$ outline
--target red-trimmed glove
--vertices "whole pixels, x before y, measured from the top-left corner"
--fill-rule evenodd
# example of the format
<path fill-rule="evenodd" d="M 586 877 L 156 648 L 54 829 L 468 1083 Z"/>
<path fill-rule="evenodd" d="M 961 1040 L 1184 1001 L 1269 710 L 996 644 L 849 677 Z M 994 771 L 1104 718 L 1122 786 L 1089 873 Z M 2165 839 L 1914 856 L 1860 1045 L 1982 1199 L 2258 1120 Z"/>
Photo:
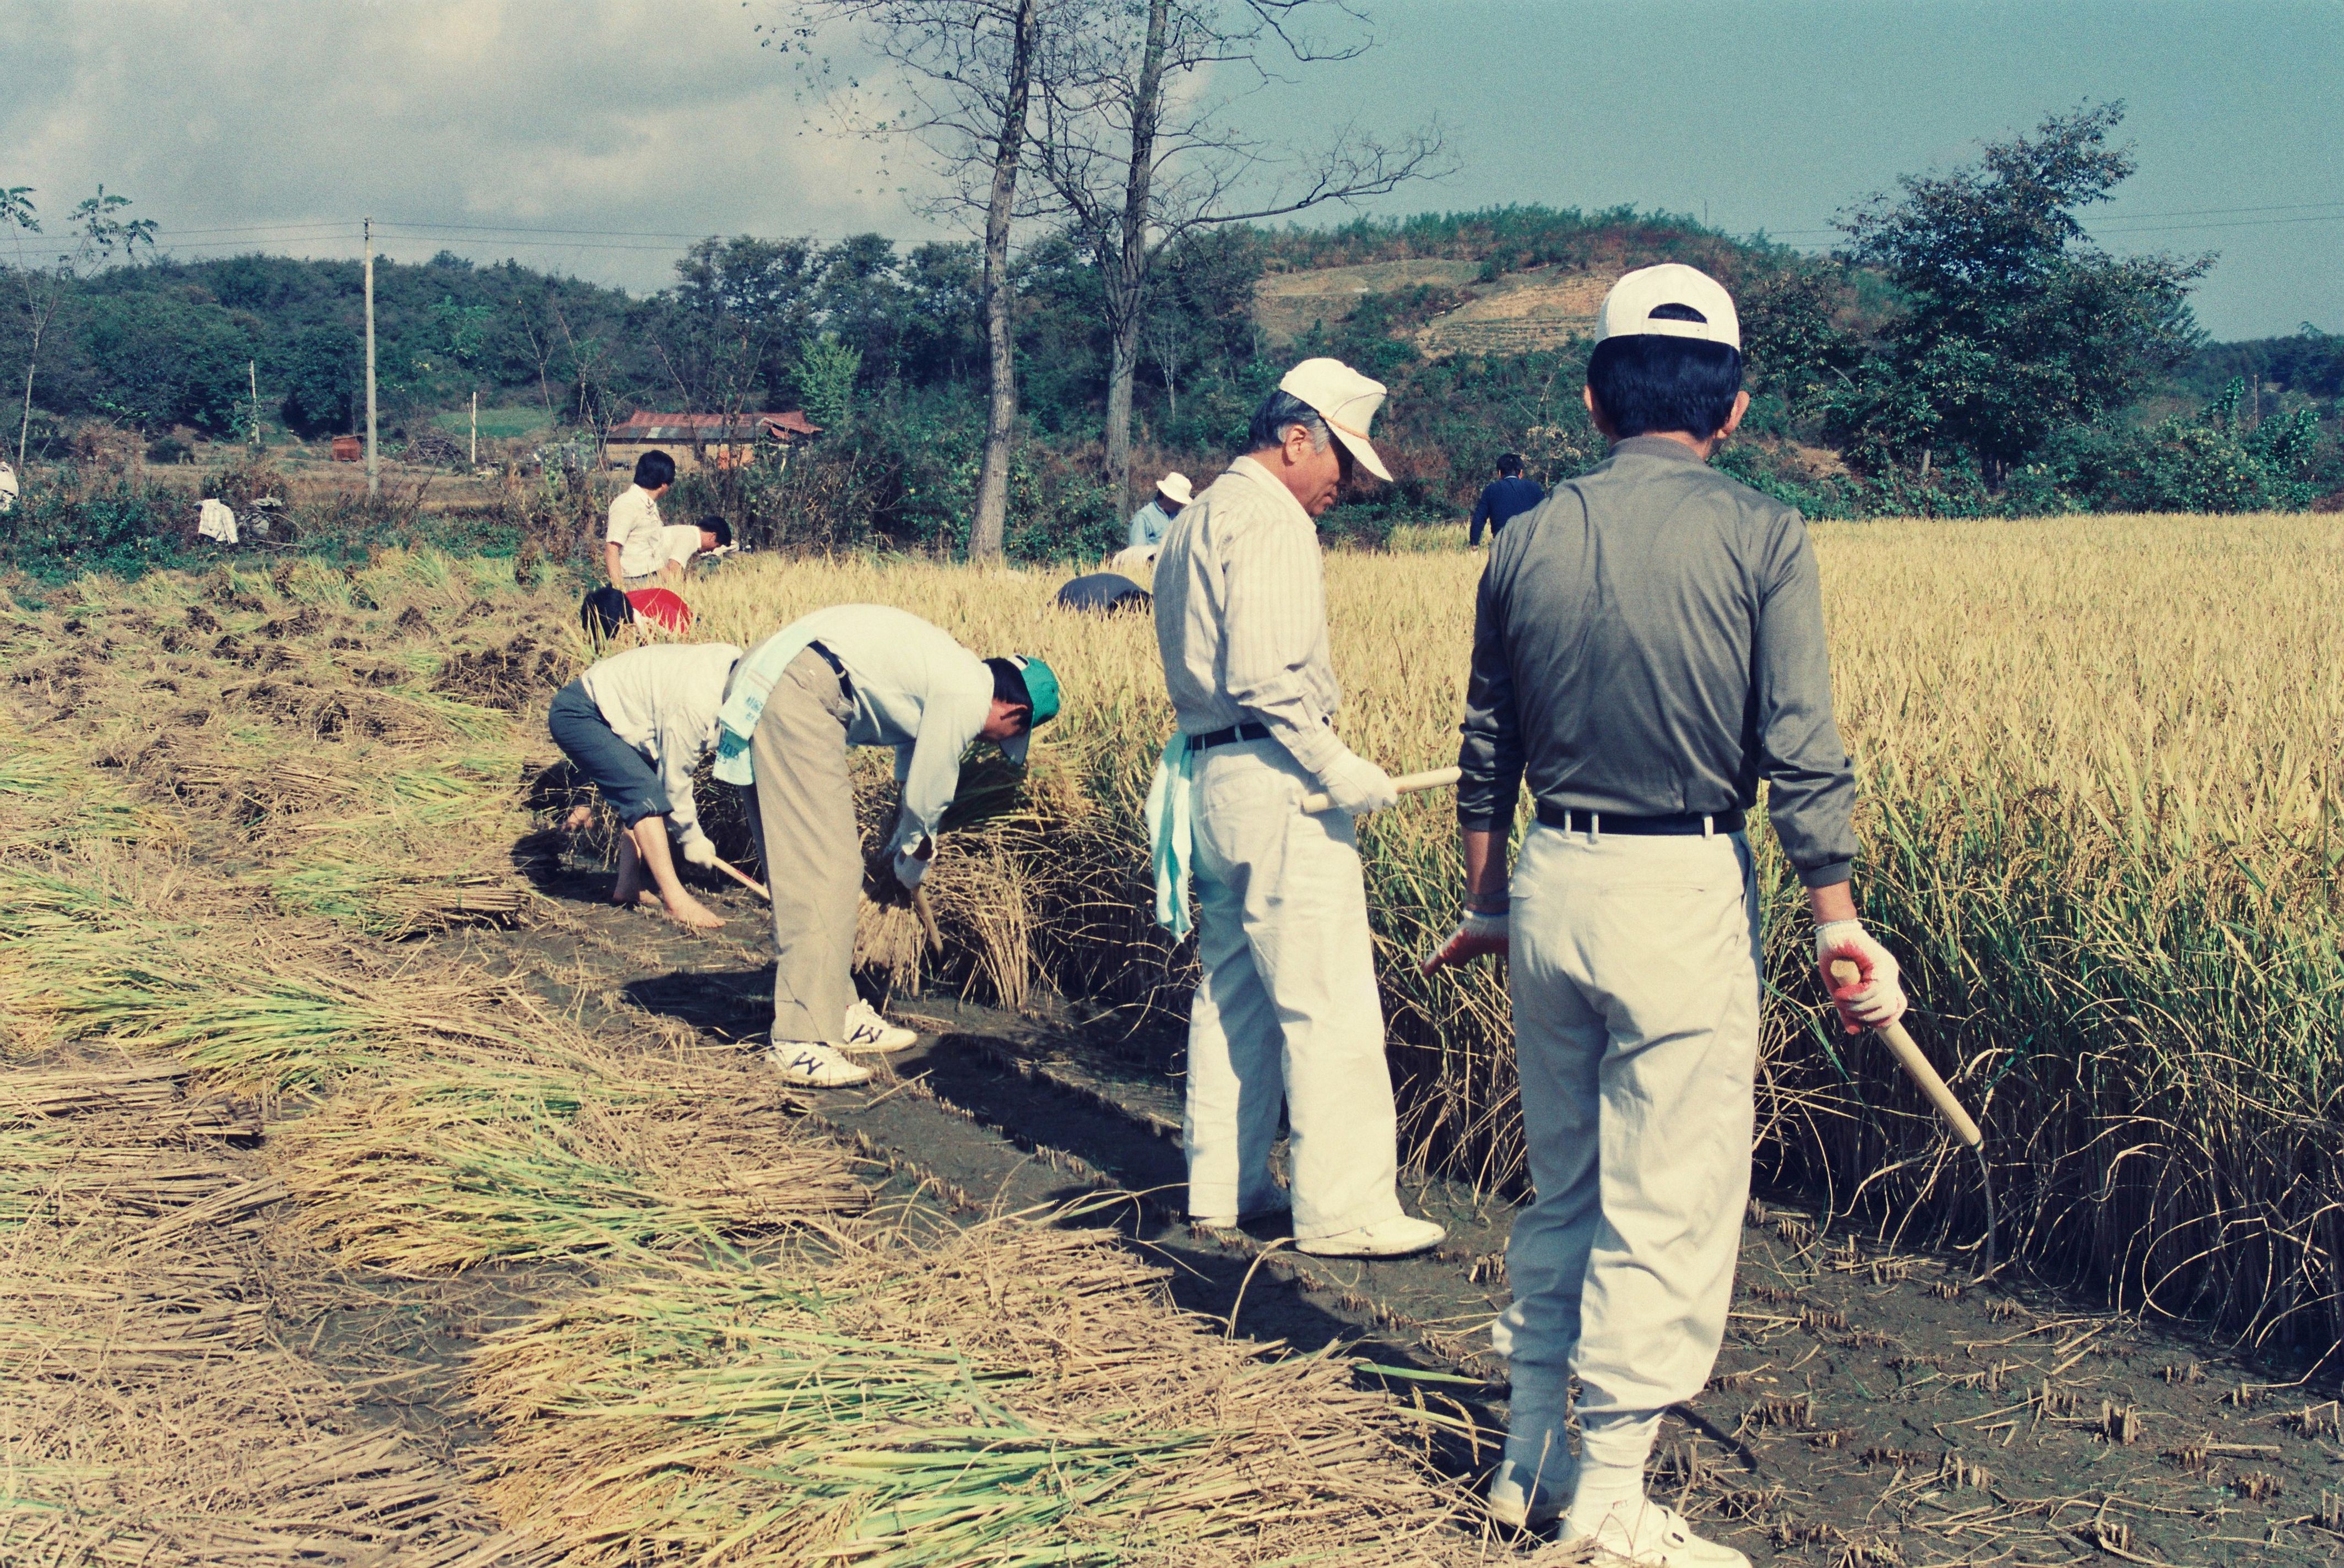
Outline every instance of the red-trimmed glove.
<path fill-rule="evenodd" d="M 1463 966 L 1485 955 L 1507 956 L 1510 951 L 1510 919 L 1508 911 L 1482 912 L 1466 908 L 1456 929 L 1438 951 L 1420 962 L 1420 974 L 1428 976 L 1443 967 Z"/>
<path fill-rule="evenodd" d="M 1846 1032 L 1852 1035 L 1893 1025 L 1906 1012 L 1908 1003 L 1901 986 L 1899 966 L 1890 953 L 1869 935 L 1859 921 L 1851 919 L 1826 923 L 1815 928 L 1815 955 L 1825 989 L 1832 996 Z M 1861 974 L 1857 984 L 1843 988 L 1833 980 L 1831 966 L 1842 958 L 1854 964 Z"/>

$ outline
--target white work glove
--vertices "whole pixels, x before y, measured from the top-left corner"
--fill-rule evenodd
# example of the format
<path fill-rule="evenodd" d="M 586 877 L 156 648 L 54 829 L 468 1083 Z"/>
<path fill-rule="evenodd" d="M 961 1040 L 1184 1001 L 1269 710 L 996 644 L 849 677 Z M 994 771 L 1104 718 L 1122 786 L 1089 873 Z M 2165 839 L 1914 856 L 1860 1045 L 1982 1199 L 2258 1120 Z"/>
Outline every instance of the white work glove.
<path fill-rule="evenodd" d="M 1878 1029 L 1897 1022 L 1907 1009 L 1908 1002 L 1900 984 L 1900 968 L 1889 952 L 1869 935 L 1859 920 L 1849 919 L 1824 923 L 1814 929 L 1816 959 L 1826 991 L 1832 996 L 1846 1032 L 1852 1035 L 1867 1028 Z M 1843 989 L 1832 977 L 1833 962 L 1843 959 L 1854 963 L 1863 976 L 1856 986 Z"/>
<path fill-rule="evenodd" d="M 714 869 L 719 860 L 712 841 L 702 835 L 695 835 L 682 841 L 681 852 L 684 860 L 692 865 L 710 869 Z"/>
<path fill-rule="evenodd" d="M 896 880 L 907 892 L 916 890 L 920 885 L 928 869 L 934 851 L 934 841 L 924 834 L 898 847 L 894 857 L 893 869 Z"/>
<path fill-rule="evenodd" d="M 1330 800 L 1329 809 L 1353 815 L 1390 808 L 1398 803 L 1399 794 L 1389 776 L 1379 766 L 1349 750 L 1317 777 Z"/>
<path fill-rule="evenodd" d="M 1477 911 L 1469 906 L 1461 913 L 1459 925 L 1440 948 L 1420 964 L 1420 974 L 1428 976 L 1443 967 L 1465 965 L 1484 955 L 1508 956 L 1510 949 L 1510 918 L 1508 910 Z"/>

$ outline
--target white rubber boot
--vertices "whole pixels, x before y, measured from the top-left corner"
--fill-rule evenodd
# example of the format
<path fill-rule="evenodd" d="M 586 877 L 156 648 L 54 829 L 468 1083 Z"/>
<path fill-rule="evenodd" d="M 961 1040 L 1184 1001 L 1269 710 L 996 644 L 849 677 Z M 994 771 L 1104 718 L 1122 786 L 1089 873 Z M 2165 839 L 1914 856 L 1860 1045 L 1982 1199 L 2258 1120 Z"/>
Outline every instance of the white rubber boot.
<path fill-rule="evenodd" d="M 1308 1255 L 1327 1257 L 1398 1257 L 1422 1251 L 1436 1246 L 1446 1238 L 1443 1226 L 1403 1214 L 1367 1226 L 1329 1236 L 1296 1241 L 1297 1249 Z"/>
<path fill-rule="evenodd" d="M 1640 1568 L 1751 1568 L 1747 1557 L 1741 1552 L 1696 1535 L 1676 1512 L 1646 1497 L 1611 1503 L 1593 1521 L 1584 1521 L 1576 1508 L 1566 1517 L 1560 1539 L 1564 1545 L 1591 1543 L 1595 1550 L 1591 1562 L 1601 1564 L 1633 1564 Z"/>

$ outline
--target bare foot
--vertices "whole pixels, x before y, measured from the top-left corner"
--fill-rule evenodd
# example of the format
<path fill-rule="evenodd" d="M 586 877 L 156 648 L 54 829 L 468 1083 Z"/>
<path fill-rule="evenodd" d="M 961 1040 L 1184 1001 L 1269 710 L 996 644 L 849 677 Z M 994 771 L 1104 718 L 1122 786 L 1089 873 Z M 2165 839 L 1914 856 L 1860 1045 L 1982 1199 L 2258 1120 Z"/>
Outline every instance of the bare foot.
<path fill-rule="evenodd" d="M 655 888 L 649 886 L 641 886 L 631 902 L 634 906 L 652 912 L 662 915 L 667 913 L 666 905 Z"/>
<path fill-rule="evenodd" d="M 670 917 L 687 926 L 703 929 L 712 929 L 722 926 L 726 923 L 688 894 L 678 894 L 660 905 Z"/>
<path fill-rule="evenodd" d="M 563 832 L 574 834 L 583 831 L 591 824 L 594 814 L 592 808 L 585 804 L 573 806 L 561 824 Z"/>
<path fill-rule="evenodd" d="M 622 907 L 638 904 L 646 904 L 653 907 L 660 907 L 657 898 L 644 874 L 644 867 L 631 832 L 622 830 L 619 841 L 618 872 L 611 895 L 611 903 Z"/>

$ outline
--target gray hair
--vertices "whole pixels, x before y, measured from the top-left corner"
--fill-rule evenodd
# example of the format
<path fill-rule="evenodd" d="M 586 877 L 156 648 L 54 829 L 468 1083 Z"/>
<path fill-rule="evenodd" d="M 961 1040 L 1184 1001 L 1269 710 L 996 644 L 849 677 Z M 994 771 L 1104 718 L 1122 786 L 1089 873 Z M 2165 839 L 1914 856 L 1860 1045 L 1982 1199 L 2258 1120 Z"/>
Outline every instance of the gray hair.
<path fill-rule="evenodd" d="M 1270 390 L 1253 413 L 1248 434 L 1248 450 L 1257 451 L 1283 444 L 1287 430 L 1300 425 L 1308 436 L 1314 450 L 1326 450 L 1333 436 L 1323 417 L 1311 406 L 1281 388 Z"/>

